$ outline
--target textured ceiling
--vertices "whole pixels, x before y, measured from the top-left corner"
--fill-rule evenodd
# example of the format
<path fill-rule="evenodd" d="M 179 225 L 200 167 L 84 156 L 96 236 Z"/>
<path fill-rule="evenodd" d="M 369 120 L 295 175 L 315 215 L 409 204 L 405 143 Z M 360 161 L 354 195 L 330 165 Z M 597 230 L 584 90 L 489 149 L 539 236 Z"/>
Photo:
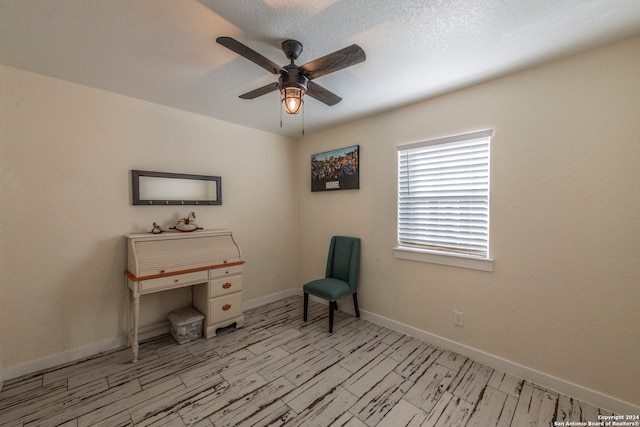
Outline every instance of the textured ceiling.
<path fill-rule="evenodd" d="M 640 33 L 640 0 L 221 0 L 0 0 L 0 64 L 38 73 L 274 133 L 299 137 L 304 123 L 306 135 L 348 121 L 425 99 L 445 92 Z M 319 78 L 316 82 L 344 99 L 332 108 L 307 97 L 303 114 L 282 117 L 277 91 L 253 100 L 239 100 L 238 95 L 277 80 L 275 76 L 214 42 L 217 36 L 231 36 L 282 66 L 288 64 L 279 44 L 290 37 L 304 43 L 304 51 L 295 63 L 302 64 L 357 42 L 367 54 L 366 62 Z"/>

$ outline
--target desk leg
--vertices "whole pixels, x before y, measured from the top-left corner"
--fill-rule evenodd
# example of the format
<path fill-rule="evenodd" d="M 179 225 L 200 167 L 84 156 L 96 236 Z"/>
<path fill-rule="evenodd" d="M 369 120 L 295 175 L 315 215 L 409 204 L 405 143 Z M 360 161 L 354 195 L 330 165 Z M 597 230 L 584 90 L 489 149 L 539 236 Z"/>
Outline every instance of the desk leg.
<path fill-rule="evenodd" d="M 133 357 L 132 361 L 133 363 L 137 362 L 138 356 L 138 337 L 139 315 L 139 302 L 140 298 L 139 294 L 133 294 L 132 307 L 133 327 L 132 334 L 130 337 L 130 344 L 132 349 Z"/>

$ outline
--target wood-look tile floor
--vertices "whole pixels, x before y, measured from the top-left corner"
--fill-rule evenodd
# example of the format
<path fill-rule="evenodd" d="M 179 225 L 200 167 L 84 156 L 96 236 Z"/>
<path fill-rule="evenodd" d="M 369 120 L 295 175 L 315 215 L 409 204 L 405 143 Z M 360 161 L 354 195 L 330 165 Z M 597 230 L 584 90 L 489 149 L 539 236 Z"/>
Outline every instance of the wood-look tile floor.
<path fill-rule="evenodd" d="M 168 335 L 141 343 L 139 362 L 132 364 L 130 348 L 125 348 L 6 382 L 0 394 L 0 426 L 200 426 L 379 426 L 553 426 L 555 421 L 596 421 L 598 414 L 610 414 L 570 397 L 558 394 L 488 367 L 462 356 L 341 312 L 337 312 L 334 333 L 328 334 L 327 305 L 310 302 L 309 322 L 302 322 L 302 296 L 282 300 L 245 312 L 246 324 L 241 329 L 227 328 L 211 339 L 199 339 L 180 346 Z"/>

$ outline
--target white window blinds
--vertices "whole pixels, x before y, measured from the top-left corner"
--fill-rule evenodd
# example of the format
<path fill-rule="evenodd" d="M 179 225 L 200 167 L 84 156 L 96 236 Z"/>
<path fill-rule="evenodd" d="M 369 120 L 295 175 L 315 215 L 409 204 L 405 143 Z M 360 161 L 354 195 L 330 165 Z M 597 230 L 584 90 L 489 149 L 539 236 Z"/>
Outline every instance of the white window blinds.
<path fill-rule="evenodd" d="M 488 130 L 463 135 L 398 146 L 398 245 L 489 258 L 489 148 L 492 131 Z"/>

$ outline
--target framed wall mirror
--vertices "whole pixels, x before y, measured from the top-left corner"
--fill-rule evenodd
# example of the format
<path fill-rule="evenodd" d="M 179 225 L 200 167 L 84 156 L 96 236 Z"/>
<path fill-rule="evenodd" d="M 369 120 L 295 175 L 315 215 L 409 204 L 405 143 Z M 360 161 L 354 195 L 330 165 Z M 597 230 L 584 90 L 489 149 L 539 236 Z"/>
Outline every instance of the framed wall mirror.
<path fill-rule="evenodd" d="M 221 177 L 201 175 L 132 170 L 132 187 L 133 205 L 222 205 L 221 190 Z"/>

